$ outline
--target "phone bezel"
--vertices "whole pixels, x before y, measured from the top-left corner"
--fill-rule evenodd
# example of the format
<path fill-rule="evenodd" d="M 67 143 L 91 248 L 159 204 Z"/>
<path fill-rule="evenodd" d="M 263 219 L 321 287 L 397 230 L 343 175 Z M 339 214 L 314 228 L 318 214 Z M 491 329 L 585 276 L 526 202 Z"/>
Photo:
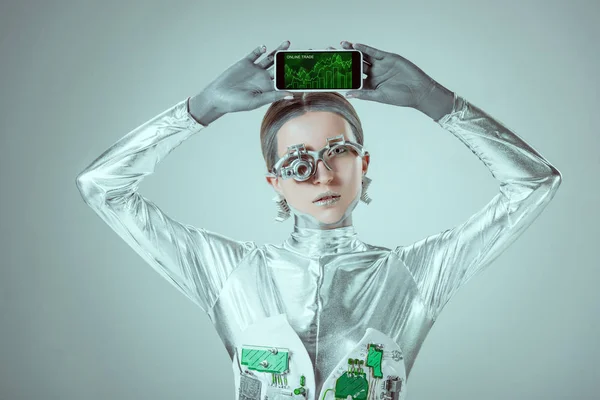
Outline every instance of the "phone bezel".
<path fill-rule="evenodd" d="M 326 49 L 322 50 L 278 50 L 274 55 L 274 77 L 273 81 L 275 90 L 281 91 L 298 92 L 328 92 L 335 91 L 339 92 L 362 89 L 363 83 L 363 54 L 359 50 L 353 49 Z M 324 53 L 327 52 L 352 52 L 352 88 L 306 89 L 286 89 L 284 79 L 283 68 L 278 69 L 278 65 L 282 65 L 284 61 L 284 55 L 287 53 Z"/>

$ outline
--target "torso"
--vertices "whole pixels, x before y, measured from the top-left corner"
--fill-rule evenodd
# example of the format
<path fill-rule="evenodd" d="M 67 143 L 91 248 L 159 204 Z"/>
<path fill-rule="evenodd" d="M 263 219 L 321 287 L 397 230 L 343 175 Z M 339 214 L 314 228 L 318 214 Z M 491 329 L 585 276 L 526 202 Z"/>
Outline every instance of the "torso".
<path fill-rule="evenodd" d="M 254 337 L 258 328 L 270 318 L 282 316 L 300 340 L 304 349 L 290 349 L 290 353 L 305 351 L 310 359 L 309 371 L 289 371 L 289 376 L 304 375 L 307 380 L 314 379 L 315 392 L 321 397 L 328 387 L 322 387 L 326 381 L 332 382 L 332 375 L 339 375 L 339 365 L 345 363 L 369 328 L 382 333 L 398 346 L 407 376 L 421 345 L 433 322 L 428 316 L 409 271 L 399 258 L 391 250 L 370 246 L 354 239 L 350 251 L 324 255 L 309 251 L 300 253 L 288 246 L 265 246 L 258 248 L 246 257 L 229 278 L 210 314 L 211 318 L 234 362 L 242 347 L 249 344 L 245 332 L 253 331 Z M 272 326 L 256 339 L 272 347 L 282 347 L 286 338 L 279 338 Z M 393 354 L 397 362 L 398 356 L 397 349 Z M 318 398 L 312 394 L 308 398 Z"/>

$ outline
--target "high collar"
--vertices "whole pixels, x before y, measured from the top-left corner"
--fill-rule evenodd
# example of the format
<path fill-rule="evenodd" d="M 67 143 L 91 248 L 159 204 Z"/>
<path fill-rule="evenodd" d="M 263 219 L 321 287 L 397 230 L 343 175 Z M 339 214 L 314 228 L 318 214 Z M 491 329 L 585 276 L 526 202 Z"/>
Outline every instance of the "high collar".
<path fill-rule="evenodd" d="M 294 225 L 294 229 L 290 236 L 284 243 L 284 247 L 301 254 L 309 256 L 346 253 L 356 252 L 365 248 L 365 244 L 358 239 L 353 225 L 327 230 L 322 229 L 304 228 Z"/>

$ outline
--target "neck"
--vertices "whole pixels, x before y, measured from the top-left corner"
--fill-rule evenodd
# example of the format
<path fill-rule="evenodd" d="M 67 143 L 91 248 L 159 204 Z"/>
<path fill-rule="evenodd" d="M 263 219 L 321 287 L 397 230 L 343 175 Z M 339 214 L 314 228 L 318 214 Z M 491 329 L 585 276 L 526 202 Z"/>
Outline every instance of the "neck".
<path fill-rule="evenodd" d="M 311 229 L 328 230 L 352 226 L 352 215 L 345 216 L 337 222 L 329 224 L 322 223 L 311 216 L 296 214 L 298 213 L 294 213 L 294 226 L 297 228 L 304 228 Z"/>
<path fill-rule="evenodd" d="M 350 225 L 336 228 L 326 229 L 318 228 L 318 229 L 302 227 L 295 225 L 293 231 L 290 236 L 285 242 L 284 246 L 289 249 L 308 257 L 321 256 L 329 254 L 352 253 L 364 249 L 364 244 L 358 239 L 354 226 Z"/>

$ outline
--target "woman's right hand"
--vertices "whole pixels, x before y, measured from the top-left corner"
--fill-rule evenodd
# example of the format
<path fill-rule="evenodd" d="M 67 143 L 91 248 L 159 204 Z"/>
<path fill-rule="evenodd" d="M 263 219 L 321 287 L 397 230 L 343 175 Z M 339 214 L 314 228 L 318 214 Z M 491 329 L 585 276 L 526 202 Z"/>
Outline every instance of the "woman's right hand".
<path fill-rule="evenodd" d="M 293 92 L 279 91 L 274 90 L 273 73 L 274 55 L 276 51 L 288 49 L 290 45 L 290 41 L 286 41 L 260 61 L 256 62 L 266 50 L 266 46 L 259 46 L 245 57 L 233 64 L 212 82 L 200 93 L 189 100 L 190 113 L 203 125 L 207 125 L 227 113 L 252 110 L 289 96 L 293 96 Z"/>

